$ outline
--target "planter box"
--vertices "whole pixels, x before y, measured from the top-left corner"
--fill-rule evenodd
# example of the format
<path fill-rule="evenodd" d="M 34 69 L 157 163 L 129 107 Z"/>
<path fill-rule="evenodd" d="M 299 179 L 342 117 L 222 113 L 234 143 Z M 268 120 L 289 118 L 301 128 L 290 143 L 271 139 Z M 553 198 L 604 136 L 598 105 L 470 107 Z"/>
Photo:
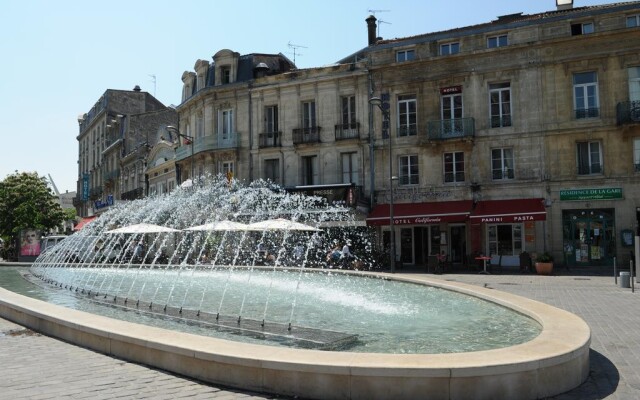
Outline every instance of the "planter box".
<path fill-rule="evenodd" d="M 536 261 L 535 266 L 537 274 L 545 275 L 549 275 L 552 274 L 553 268 L 553 263 L 549 263 L 537 262 Z"/>

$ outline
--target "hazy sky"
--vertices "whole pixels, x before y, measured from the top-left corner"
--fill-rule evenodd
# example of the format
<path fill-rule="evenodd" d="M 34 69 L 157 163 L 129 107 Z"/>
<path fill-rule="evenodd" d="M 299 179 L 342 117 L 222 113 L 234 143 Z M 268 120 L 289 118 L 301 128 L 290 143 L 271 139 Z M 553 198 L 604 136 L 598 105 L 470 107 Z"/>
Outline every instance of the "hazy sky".
<path fill-rule="evenodd" d="M 180 103 L 183 71 L 192 71 L 197 59 L 211 60 L 216 51 L 226 48 L 241 53 L 282 53 L 293 60 L 295 45 L 295 62 L 300 69 L 330 64 L 367 46 L 366 18 L 374 9 L 379 22 L 379 35 L 386 39 L 410 36 L 488 22 L 500 15 L 522 12 L 528 14 L 555 10 L 555 0 L 326 0 L 318 1 L 294 0 L 245 1 L 197 0 L 112 0 L 106 1 L 76 0 L 0 0 L 0 181 L 15 171 L 35 171 L 42 176 L 51 175 L 60 192 L 76 191 L 78 146 L 78 116 L 88 111 L 107 89 L 131 90 L 136 84 L 167 105 Z M 608 0 L 574 0 L 574 7 L 613 3 Z"/>

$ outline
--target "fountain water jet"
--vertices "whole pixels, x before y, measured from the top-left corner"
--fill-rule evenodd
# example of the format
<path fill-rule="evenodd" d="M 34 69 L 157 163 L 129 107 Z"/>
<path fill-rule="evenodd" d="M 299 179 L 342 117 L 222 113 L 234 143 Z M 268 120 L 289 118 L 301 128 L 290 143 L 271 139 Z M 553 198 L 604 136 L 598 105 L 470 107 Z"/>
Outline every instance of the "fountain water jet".
<path fill-rule="evenodd" d="M 141 201 L 99 217 L 80 238 L 89 238 L 91 245 L 100 244 L 93 236 L 101 237 L 103 249 L 115 248 L 118 242 L 123 250 L 117 262 L 107 262 L 98 250 L 78 263 L 80 243 L 63 241 L 54 253 L 41 255 L 30 271 L 45 281 L 86 291 L 84 297 L 95 298 L 96 291 L 105 290 L 116 305 L 134 304 L 172 318 L 175 314 L 187 320 L 214 320 L 231 326 L 249 322 L 256 324 L 246 331 L 264 332 L 264 327 L 285 328 L 284 339 L 292 321 L 308 322 L 319 309 L 336 308 L 347 314 L 347 323 L 335 321 L 338 334 L 350 335 L 365 319 L 381 319 L 388 324 L 391 314 L 399 320 L 395 342 L 411 340 L 404 332 L 435 332 L 448 316 L 458 320 L 464 326 L 448 329 L 486 345 L 493 340 L 492 335 L 477 341 L 477 331 L 463 334 L 466 325 L 475 324 L 478 312 L 463 313 L 482 298 L 500 306 L 490 312 L 489 320 L 508 307 L 539 322 L 543 331 L 517 344 L 450 354 L 372 354 L 366 350 L 375 340 L 364 339 L 366 332 L 358 333 L 358 341 L 365 341 L 365 353 L 316 351 L 240 343 L 176 333 L 167 336 L 164 330 L 152 328 L 138 329 L 129 324 L 59 309 L 0 290 L 0 315 L 101 351 L 213 382 L 255 390 L 314 398 L 413 398 L 428 394 L 435 398 L 537 398 L 557 394 L 579 385 L 588 374 L 589 329 L 581 320 L 569 313 L 515 296 L 417 276 L 394 276 L 393 282 L 378 274 L 375 279 L 337 273 L 328 269 L 308 269 L 308 265 L 321 265 L 323 261 L 307 257 L 299 264 L 291 265 L 281 245 L 284 235 L 294 232 L 244 231 L 219 234 L 149 234 L 144 260 L 136 263 L 129 249 L 139 238 L 105 232 L 119 226 L 148 222 L 181 230 L 199 224 L 229 219 L 250 223 L 281 216 L 314 224 L 352 217 L 343 207 L 331 208 L 318 199 L 291 196 L 262 184 L 247 188 L 214 181 L 209 185 L 174 192 L 163 198 Z M 464 293 L 463 308 L 449 315 L 436 311 L 425 319 L 411 313 L 416 302 L 404 304 L 405 296 L 414 291 L 421 302 L 438 304 L 442 290 Z M 276 247 L 272 266 L 259 266 L 254 244 L 267 243 Z M 296 237 L 305 244 L 307 256 L 316 252 L 318 235 L 304 234 Z M 284 309 L 270 299 L 287 292 L 288 304 Z M 212 254 L 211 263 L 198 263 L 201 254 Z M 318 324 L 322 335 L 329 335 L 332 326 Z M 164 304 L 153 304 L 158 293 L 163 293 Z M 241 290 L 248 281 L 255 285 L 250 292 Z M 314 291 L 315 285 L 324 279 L 330 283 Z M 365 282 L 363 292 L 352 288 Z M 129 299 L 132 293 L 140 293 L 135 299 Z M 364 330 L 377 330 L 366 324 Z M 503 328 L 510 333 L 519 329 Z"/>

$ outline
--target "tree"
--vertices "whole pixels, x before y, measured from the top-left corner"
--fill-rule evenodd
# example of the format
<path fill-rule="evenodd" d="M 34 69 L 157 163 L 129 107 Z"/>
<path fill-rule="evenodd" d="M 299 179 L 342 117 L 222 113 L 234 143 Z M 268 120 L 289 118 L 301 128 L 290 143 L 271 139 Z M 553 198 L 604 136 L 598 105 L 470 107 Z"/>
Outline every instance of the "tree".
<path fill-rule="evenodd" d="M 29 228 L 41 230 L 45 232 L 61 224 L 66 218 L 65 214 L 44 177 L 39 177 L 37 173 L 18 172 L 8 176 L 0 183 L 0 236 L 10 240 L 19 234 L 21 230 Z"/>

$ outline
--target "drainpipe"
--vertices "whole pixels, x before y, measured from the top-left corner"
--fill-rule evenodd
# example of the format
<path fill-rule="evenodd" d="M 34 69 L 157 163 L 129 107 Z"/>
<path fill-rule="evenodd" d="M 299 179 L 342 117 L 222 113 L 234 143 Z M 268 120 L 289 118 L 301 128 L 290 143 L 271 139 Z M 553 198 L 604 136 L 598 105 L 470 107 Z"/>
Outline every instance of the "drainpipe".
<path fill-rule="evenodd" d="M 369 107 L 368 121 L 369 129 L 369 150 L 370 166 L 369 170 L 370 174 L 370 211 L 373 210 L 374 204 L 375 180 L 375 176 L 374 149 L 373 126 L 373 105 L 367 102 Z M 368 71 L 368 95 L 367 100 L 373 96 L 372 79 L 371 71 Z"/>
<path fill-rule="evenodd" d="M 252 118 L 252 90 L 251 88 L 252 86 L 250 82 L 248 92 L 248 99 L 249 109 L 248 111 L 249 125 L 248 129 L 249 131 L 249 181 L 252 182 L 253 180 L 253 156 L 252 152 L 253 146 L 252 147 L 253 141 Z M 239 138 L 235 139 L 238 140 Z"/>

